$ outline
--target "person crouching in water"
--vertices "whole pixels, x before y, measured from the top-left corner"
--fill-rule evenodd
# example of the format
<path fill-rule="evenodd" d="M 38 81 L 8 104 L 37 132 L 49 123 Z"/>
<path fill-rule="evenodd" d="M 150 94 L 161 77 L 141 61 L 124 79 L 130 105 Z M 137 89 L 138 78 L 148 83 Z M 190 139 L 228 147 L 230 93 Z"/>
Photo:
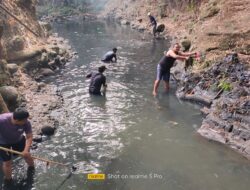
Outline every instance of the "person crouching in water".
<path fill-rule="evenodd" d="M 153 94 L 155 96 L 157 95 L 157 91 L 160 83 L 160 80 L 164 80 L 165 84 L 165 87 L 166 91 L 169 91 L 169 87 L 170 71 L 173 66 L 175 61 L 178 60 L 179 60 L 183 61 L 188 60 L 189 56 L 195 55 L 197 53 L 184 53 L 180 51 L 181 45 L 180 47 L 179 43 L 175 43 L 173 47 L 173 48 L 166 52 L 164 52 L 164 55 L 159 62 L 157 66 L 157 75 L 156 79 L 154 83 Z"/>
<path fill-rule="evenodd" d="M 0 146 L 6 148 L 21 152 L 23 157 L 28 165 L 28 172 L 35 169 L 34 167 L 34 163 L 33 158 L 32 158 L 30 153 L 29 153 L 32 142 L 33 137 L 32 133 L 32 129 L 30 121 L 28 120 L 29 116 L 29 115 L 28 111 L 23 108 L 18 108 L 12 113 L 5 113 L 0 115 Z M 2 166 L 4 175 L 4 183 L 9 184 L 12 182 L 12 154 L 3 150 L 0 150 L 0 158 L 1 158 L 3 162 Z M 25 132 L 25 137 L 24 135 Z"/>
<path fill-rule="evenodd" d="M 104 66 L 100 66 L 98 69 L 98 73 L 91 73 L 86 76 L 86 78 L 91 78 L 90 84 L 89 87 L 89 93 L 93 95 L 102 95 L 101 92 L 101 88 L 103 85 L 104 90 L 103 95 L 105 95 L 105 93 L 107 86 L 106 82 L 106 78 L 103 74 L 103 73 L 106 69 L 106 67 Z"/>
<path fill-rule="evenodd" d="M 113 62 L 117 62 L 117 55 L 116 57 L 117 48 L 113 48 L 113 50 L 112 51 L 108 51 L 103 57 L 101 61 L 105 62 L 106 63 Z"/>

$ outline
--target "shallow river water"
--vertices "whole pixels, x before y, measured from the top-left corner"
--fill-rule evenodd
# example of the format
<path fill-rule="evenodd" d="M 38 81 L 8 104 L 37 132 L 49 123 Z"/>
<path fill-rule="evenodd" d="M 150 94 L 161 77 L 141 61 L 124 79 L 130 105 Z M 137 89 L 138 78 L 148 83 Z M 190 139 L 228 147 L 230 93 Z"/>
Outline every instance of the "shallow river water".
<path fill-rule="evenodd" d="M 158 97 L 154 98 L 152 94 L 153 82 L 155 78 L 155 71 L 157 62 L 169 46 L 169 42 L 162 40 L 154 40 L 149 37 L 125 27 L 113 23 L 97 22 L 71 22 L 55 25 L 55 31 L 68 40 L 79 54 L 79 59 L 69 64 L 55 76 L 49 79 L 61 90 L 64 100 L 64 107 L 52 113 L 61 121 L 55 136 L 39 145 L 39 150 L 36 154 L 56 161 L 75 164 L 78 170 L 69 176 L 70 170 L 58 166 L 46 168 L 43 163 L 38 163 L 34 180 L 30 185 L 20 182 L 20 189 L 52 190 L 57 189 L 98 190 L 212 190 L 247 190 L 250 186 L 250 163 L 235 152 L 219 144 L 207 141 L 195 133 L 201 122 L 202 118 L 199 111 L 199 106 L 178 100 L 174 94 L 174 83 L 170 93 L 166 94 L 161 85 Z M 104 53 L 114 47 L 118 47 L 118 63 L 106 64 L 107 68 L 105 72 L 108 86 L 106 97 L 93 97 L 89 95 L 88 90 L 89 80 L 85 79 L 86 74 L 97 69 L 101 65 L 100 60 Z M 106 180 L 87 180 L 87 173 L 106 173 Z M 20 168 L 19 177 L 24 172 Z"/>

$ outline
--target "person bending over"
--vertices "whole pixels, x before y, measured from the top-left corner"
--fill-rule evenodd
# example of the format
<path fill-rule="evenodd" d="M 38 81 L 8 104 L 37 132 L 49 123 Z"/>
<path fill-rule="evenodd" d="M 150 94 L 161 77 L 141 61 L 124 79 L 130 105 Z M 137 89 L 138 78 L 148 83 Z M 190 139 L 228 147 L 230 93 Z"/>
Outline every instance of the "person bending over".
<path fill-rule="evenodd" d="M 18 108 L 12 113 L 5 113 L 0 115 L 0 146 L 6 148 L 21 152 L 23 157 L 28 165 L 28 171 L 30 170 L 34 170 L 34 161 L 29 152 L 33 137 L 32 133 L 32 129 L 30 121 L 28 120 L 29 116 L 29 115 L 28 111 L 23 108 Z M 9 152 L 5 152 L 7 151 L 0 150 L 0 156 L 3 161 L 3 163 L 2 167 L 4 175 L 5 182 L 9 183 L 12 179 L 12 154 Z M 25 132 L 25 136 L 23 135 Z"/>
<path fill-rule="evenodd" d="M 157 66 L 157 74 L 156 79 L 154 83 L 153 94 L 155 97 L 157 94 L 158 89 L 160 82 L 160 80 L 163 80 L 165 83 L 165 88 L 167 92 L 169 89 L 169 83 L 170 75 L 170 71 L 173 66 L 175 61 L 178 60 L 184 61 L 186 60 L 191 56 L 196 54 L 195 52 L 191 53 L 184 53 L 180 51 L 181 45 L 180 47 L 179 43 L 175 43 L 172 49 L 171 49 L 166 52 L 164 52 L 164 56 L 161 58 Z"/>
<path fill-rule="evenodd" d="M 104 66 L 100 66 L 98 69 L 98 73 L 91 73 L 86 76 L 86 78 L 91 78 L 90 84 L 89 87 L 89 93 L 93 95 L 101 95 L 101 88 L 103 85 L 104 89 L 104 94 L 105 96 L 105 91 L 107 86 L 106 82 L 106 78 L 103 74 L 103 73 L 106 69 L 106 67 Z"/>
<path fill-rule="evenodd" d="M 150 26 L 153 26 L 153 35 L 156 36 L 156 34 L 157 30 L 156 32 L 157 27 L 157 23 L 155 17 L 152 16 L 150 12 L 149 11 L 148 16 L 150 21 L 149 25 L 150 23 Z"/>
<path fill-rule="evenodd" d="M 101 61 L 109 63 L 107 62 L 117 62 L 117 55 L 116 57 L 117 48 L 113 48 L 113 50 L 112 51 L 108 51 L 103 57 Z"/>

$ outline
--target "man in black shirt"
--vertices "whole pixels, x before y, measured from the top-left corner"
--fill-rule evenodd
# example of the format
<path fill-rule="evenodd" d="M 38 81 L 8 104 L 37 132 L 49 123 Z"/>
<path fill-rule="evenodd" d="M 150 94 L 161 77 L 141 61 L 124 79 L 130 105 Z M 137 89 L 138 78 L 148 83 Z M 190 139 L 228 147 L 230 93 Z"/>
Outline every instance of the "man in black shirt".
<path fill-rule="evenodd" d="M 106 78 L 103 74 L 103 73 L 106 69 L 106 67 L 104 66 L 100 66 L 98 69 L 98 73 L 92 73 L 87 75 L 86 78 L 91 78 L 90 84 L 89 87 L 89 93 L 95 95 L 101 95 L 101 89 L 102 85 L 104 87 L 104 91 L 105 91 L 107 86 L 106 83 Z"/>
<path fill-rule="evenodd" d="M 148 16 L 150 20 L 150 26 L 153 26 L 153 35 L 156 36 L 156 34 L 157 30 L 156 32 L 157 24 L 156 19 L 152 16 L 150 12 L 149 11 Z"/>
<path fill-rule="evenodd" d="M 180 51 L 181 45 L 180 47 L 179 43 L 175 43 L 172 49 L 171 49 L 166 52 L 164 52 L 164 55 L 159 62 L 157 66 L 157 74 L 156 79 L 154 83 L 153 94 L 155 96 L 157 95 L 157 91 L 160 83 L 160 80 L 163 80 L 165 83 L 165 88 L 167 92 L 169 89 L 169 83 L 170 75 L 170 71 L 173 66 L 175 61 L 178 60 L 183 61 L 188 60 L 189 56 L 192 56 L 196 54 L 195 52 L 189 53 L 185 53 Z"/>

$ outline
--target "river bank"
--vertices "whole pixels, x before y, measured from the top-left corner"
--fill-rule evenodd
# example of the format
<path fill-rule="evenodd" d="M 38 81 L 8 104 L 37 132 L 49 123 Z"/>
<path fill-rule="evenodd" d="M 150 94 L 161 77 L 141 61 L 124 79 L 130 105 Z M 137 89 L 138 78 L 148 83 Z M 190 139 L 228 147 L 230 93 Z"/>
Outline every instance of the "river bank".
<path fill-rule="evenodd" d="M 7 108 L 5 111 L 12 111 L 19 106 L 24 107 L 29 111 L 31 116 L 30 119 L 33 128 L 33 132 L 36 138 L 41 138 L 36 135 L 41 134 L 42 129 L 48 127 L 55 129 L 58 125 L 59 121 L 49 114 L 55 109 L 57 109 L 63 104 L 63 100 L 60 94 L 60 92 L 55 85 L 46 82 L 46 78 L 53 75 L 58 71 L 64 67 L 66 63 L 70 62 L 77 55 L 71 48 L 65 39 L 59 37 L 55 34 L 53 34 L 47 38 L 47 43 L 39 47 L 30 48 L 16 54 L 16 57 L 12 55 L 11 59 L 7 59 L 6 66 L 9 78 L 9 83 L 0 87 L 0 91 Z"/>
<path fill-rule="evenodd" d="M 1 9 L 3 13 L 0 18 L 0 111 L 1 113 L 14 111 L 16 107 L 25 107 L 30 113 L 31 117 L 30 117 L 35 137 L 35 141 L 41 141 L 41 136 L 36 136 L 44 132 L 43 128 L 49 128 L 53 130 L 58 126 L 58 119 L 51 116 L 51 111 L 63 105 L 62 104 L 63 100 L 60 93 L 55 85 L 46 82 L 46 78 L 53 75 L 61 69 L 65 67 L 65 64 L 73 60 L 77 53 L 73 51 L 67 40 L 60 37 L 56 34 L 52 32 L 52 28 L 50 24 L 45 22 L 40 22 L 36 19 L 35 4 L 31 1 L 26 3 L 20 2 L 7 2 L 5 1 L 1 3 Z M 18 18 L 14 15 L 18 14 Z M 22 26 L 18 28 L 17 26 Z"/>

